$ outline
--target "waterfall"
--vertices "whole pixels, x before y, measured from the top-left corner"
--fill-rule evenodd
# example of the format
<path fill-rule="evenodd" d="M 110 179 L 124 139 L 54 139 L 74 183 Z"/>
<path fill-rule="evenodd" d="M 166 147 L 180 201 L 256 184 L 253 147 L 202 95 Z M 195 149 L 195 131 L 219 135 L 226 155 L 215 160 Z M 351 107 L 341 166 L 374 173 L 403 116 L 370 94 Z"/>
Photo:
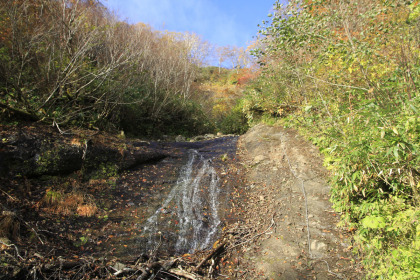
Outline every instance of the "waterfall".
<path fill-rule="evenodd" d="M 162 215 L 169 213 L 174 217 L 176 234 L 174 242 L 174 250 L 178 253 L 191 252 L 198 249 L 204 249 L 210 245 L 217 233 L 220 222 L 218 213 L 219 201 L 219 180 L 215 169 L 212 165 L 211 159 L 206 159 L 196 150 L 189 150 L 187 164 L 182 168 L 176 183 L 160 207 L 147 220 L 143 228 L 144 233 L 148 235 L 148 242 L 149 246 L 156 246 L 157 243 L 162 242 L 162 235 L 164 224 Z"/>

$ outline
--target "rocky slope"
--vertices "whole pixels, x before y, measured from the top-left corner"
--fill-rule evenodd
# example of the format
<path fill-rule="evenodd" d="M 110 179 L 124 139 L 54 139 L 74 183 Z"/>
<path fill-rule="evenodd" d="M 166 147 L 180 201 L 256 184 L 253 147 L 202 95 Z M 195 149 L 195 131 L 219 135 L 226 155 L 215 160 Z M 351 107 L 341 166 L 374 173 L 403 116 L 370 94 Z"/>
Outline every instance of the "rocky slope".
<path fill-rule="evenodd" d="M 363 275 L 357 259 L 351 253 L 350 232 L 336 228 L 340 215 L 334 212 L 329 201 L 329 189 L 326 179 L 327 175 L 317 148 L 304 141 L 294 130 L 258 125 L 241 137 L 225 137 L 192 143 L 188 142 L 151 143 L 137 140 L 124 139 L 101 133 L 85 131 L 73 131 L 63 134 L 53 127 L 29 125 L 20 127 L 0 126 L 0 176 L 2 180 L 0 195 L 0 279 L 20 279 L 38 274 L 40 279 L 83 278 L 117 279 L 129 273 L 141 279 L 206 279 L 210 277 L 218 279 L 361 279 Z M 170 191 L 188 157 L 188 149 L 198 150 L 206 159 L 211 159 L 218 173 L 223 201 L 220 205 L 221 228 L 219 240 L 210 249 L 180 256 L 171 256 L 167 238 L 172 233 L 162 230 L 162 246 L 145 255 L 141 243 L 144 234 L 141 225 L 158 207 Z M 165 211 L 166 218 L 159 221 L 176 229 L 176 211 Z"/>

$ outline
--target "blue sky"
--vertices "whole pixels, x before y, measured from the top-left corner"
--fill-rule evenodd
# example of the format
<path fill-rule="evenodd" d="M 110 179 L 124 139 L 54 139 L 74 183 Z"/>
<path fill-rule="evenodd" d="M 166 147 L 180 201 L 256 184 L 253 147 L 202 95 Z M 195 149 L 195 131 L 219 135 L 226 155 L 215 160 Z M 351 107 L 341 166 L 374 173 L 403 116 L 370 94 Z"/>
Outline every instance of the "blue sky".
<path fill-rule="evenodd" d="M 201 36 L 203 40 L 221 46 L 231 45 L 239 47 L 244 47 L 253 40 L 253 36 L 257 34 L 258 29 L 257 25 L 268 19 L 267 15 L 270 13 L 275 0 L 102 0 L 103 4 L 116 12 L 120 19 L 125 20 L 130 23 L 134 23 L 141 22 L 150 24 L 154 29 L 183 32 L 193 32 Z"/>

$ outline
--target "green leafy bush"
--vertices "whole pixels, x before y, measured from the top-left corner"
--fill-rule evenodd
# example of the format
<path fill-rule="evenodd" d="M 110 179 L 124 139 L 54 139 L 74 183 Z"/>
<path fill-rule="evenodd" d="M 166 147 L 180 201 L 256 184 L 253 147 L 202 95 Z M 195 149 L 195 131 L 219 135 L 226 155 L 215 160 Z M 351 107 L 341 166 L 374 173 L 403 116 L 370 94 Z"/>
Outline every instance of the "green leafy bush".
<path fill-rule="evenodd" d="M 146 99 L 141 105 L 135 104 L 129 104 L 124 106 L 121 112 L 120 121 L 119 125 L 129 137 L 161 137 L 164 135 L 178 135 L 191 136 L 215 132 L 215 126 L 211 119 L 205 115 L 200 105 L 192 101 L 183 102 L 174 98 L 168 105 L 161 108 L 161 114 L 157 115 L 152 115 L 153 107 L 153 101 Z"/>
<path fill-rule="evenodd" d="M 389 279 L 414 279 L 420 277 L 419 249 L 420 183 L 420 48 L 420 22 L 418 14 L 419 1 L 376 1 L 359 0 L 346 2 L 325 0 L 317 1 L 302 1 L 292 0 L 285 7 L 276 1 L 271 19 L 260 32 L 264 36 L 262 48 L 255 50 L 263 68 L 261 76 L 245 97 L 242 108 L 251 121 L 262 120 L 263 116 L 282 117 L 284 125 L 294 127 L 319 147 L 324 156 L 324 163 L 330 171 L 331 199 L 336 210 L 342 213 L 342 225 L 355 229 L 356 251 L 362 254 L 368 278 Z"/>
<path fill-rule="evenodd" d="M 218 129 L 225 134 L 243 134 L 247 131 L 249 127 L 247 119 L 245 115 L 239 106 L 235 106 L 231 111 L 231 112 L 224 117 L 218 124 Z"/>

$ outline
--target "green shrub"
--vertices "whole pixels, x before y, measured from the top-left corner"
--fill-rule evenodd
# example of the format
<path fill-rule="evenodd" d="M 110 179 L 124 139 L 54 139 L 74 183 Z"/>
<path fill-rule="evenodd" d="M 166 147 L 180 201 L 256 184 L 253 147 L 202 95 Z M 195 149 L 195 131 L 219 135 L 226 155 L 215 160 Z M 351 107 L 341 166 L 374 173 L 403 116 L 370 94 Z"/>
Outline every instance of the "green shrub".
<path fill-rule="evenodd" d="M 225 134 L 244 134 L 248 129 L 249 128 L 247 119 L 245 114 L 244 114 L 239 106 L 235 106 L 230 113 L 225 116 L 218 124 L 218 129 Z"/>
<path fill-rule="evenodd" d="M 200 105 L 192 101 L 183 102 L 174 98 L 168 105 L 161 108 L 159 115 L 155 116 L 150 112 L 153 110 L 153 103 L 149 99 L 140 104 L 135 104 L 125 105 L 122 110 L 120 117 L 120 126 L 128 136 L 135 137 L 160 137 L 164 135 L 178 135 L 191 136 L 214 132 L 215 128 L 214 124 L 204 113 Z"/>
<path fill-rule="evenodd" d="M 348 2 L 342 1 L 338 10 L 336 1 L 304 1 L 292 0 L 285 7 L 276 2 L 271 19 L 260 32 L 264 36 L 262 48 L 255 51 L 262 65 L 262 74 L 244 99 L 241 107 L 251 122 L 282 116 L 284 126 L 294 127 L 320 148 L 324 156 L 324 164 L 330 170 L 331 200 L 335 209 L 343 214 L 341 224 L 355 229 L 355 249 L 362 255 L 368 278 L 389 279 L 420 279 L 419 247 L 420 185 L 420 56 L 419 45 L 420 23 L 418 15 L 419 3 L 414 1 L 401 1 L 357 0 Z"/>

